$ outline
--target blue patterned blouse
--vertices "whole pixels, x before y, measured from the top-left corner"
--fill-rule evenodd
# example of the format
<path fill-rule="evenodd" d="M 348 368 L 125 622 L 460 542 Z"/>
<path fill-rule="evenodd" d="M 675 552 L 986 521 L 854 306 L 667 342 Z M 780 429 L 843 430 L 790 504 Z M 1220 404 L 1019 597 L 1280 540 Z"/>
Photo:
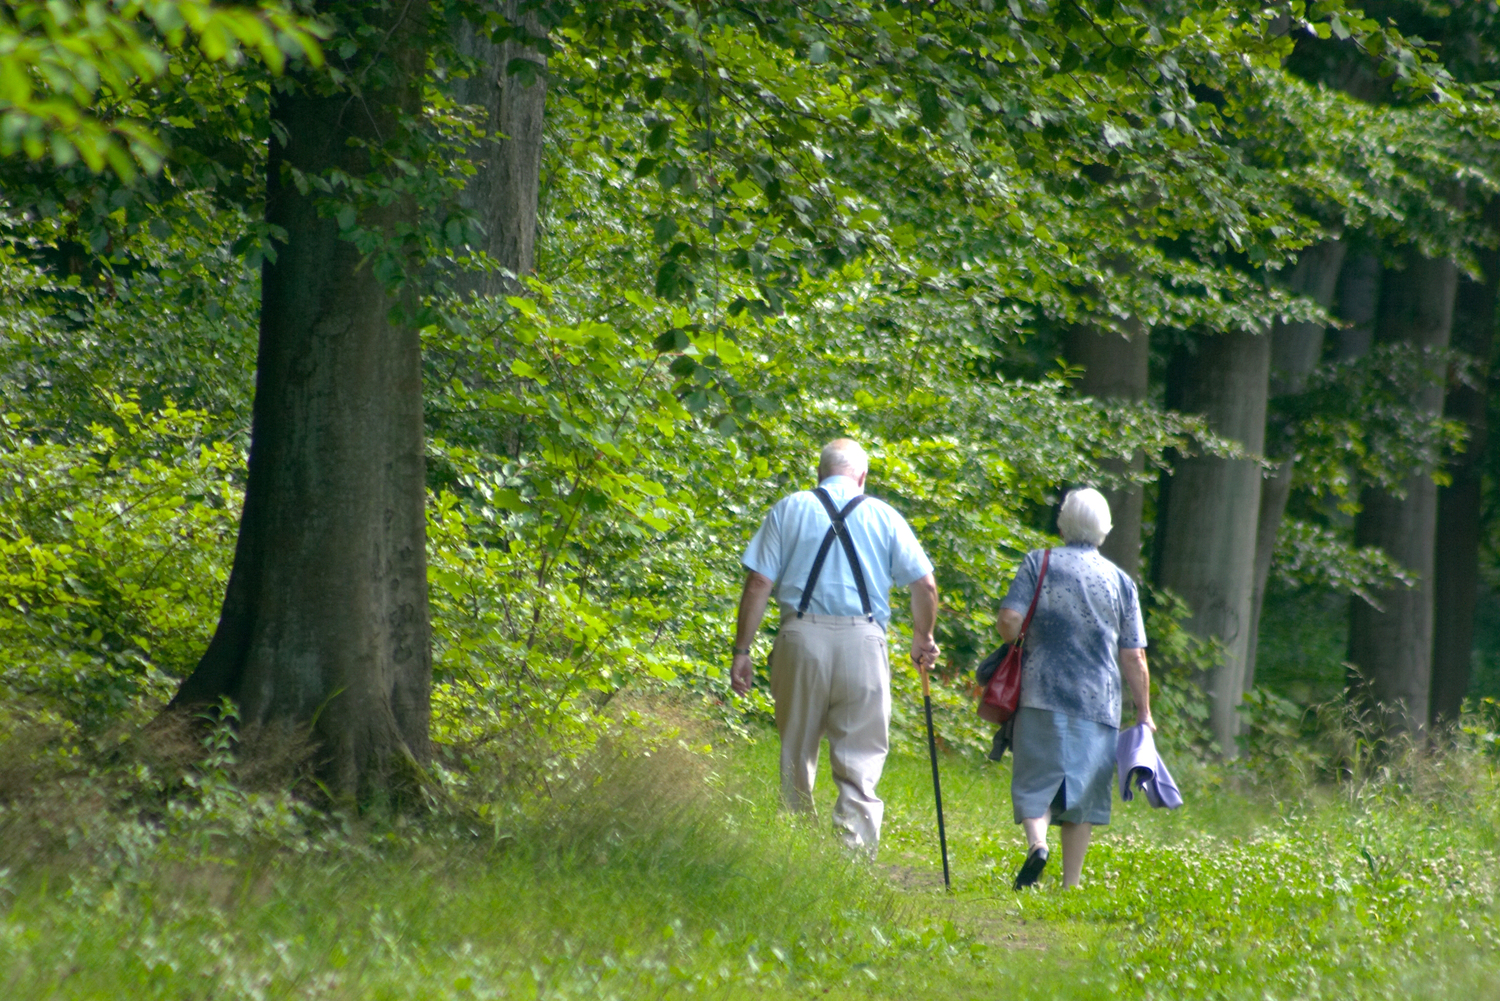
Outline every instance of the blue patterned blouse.
<path fill-rule="evenodd" d="M 1062 713 L 1118 728 L 1121 716 L 1121 681 L 1117 658 L 1117 649 L 1144 648 L 1147 644 L 1137 589 L 1131 578 L 1090 545 L 1075 543 L 1053 549 L 1037 608 L 1027 636 L 1023 663 L 1020 705 Z M 1042 550 L 1030 551 L 1019 568 L 1001 607 L 1025 615 L 1033 595 L 1042 558 Z"/>

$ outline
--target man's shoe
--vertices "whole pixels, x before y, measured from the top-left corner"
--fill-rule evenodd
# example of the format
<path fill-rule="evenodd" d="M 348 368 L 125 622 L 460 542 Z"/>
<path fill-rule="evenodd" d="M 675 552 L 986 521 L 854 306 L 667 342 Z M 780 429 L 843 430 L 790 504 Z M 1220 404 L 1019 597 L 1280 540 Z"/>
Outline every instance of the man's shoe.
<path fill-rule="evenodd" d="M 1021 890 L 1034 884 L 1037 880 L 1045 867 L 1049 856 L 1048 850 L 1044 845 L 1032 849 L 1015 877 L 1014 890 Z"/>

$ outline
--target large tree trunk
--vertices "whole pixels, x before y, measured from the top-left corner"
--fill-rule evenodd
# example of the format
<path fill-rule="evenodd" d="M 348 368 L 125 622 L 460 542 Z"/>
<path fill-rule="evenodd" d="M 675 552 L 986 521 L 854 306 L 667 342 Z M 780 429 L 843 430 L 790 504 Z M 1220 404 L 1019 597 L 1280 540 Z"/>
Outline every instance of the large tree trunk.
<path fill-rule="evenodd" d="M 1225 756 L 1236 755 L 1239 724 L 1236 710 L 1242 697 L 1254 575 L 1254 562 L 1261 475 L 1255 460 L 1199 456 L 1177 460 L 1159 501 L 1156 555 L 1152 572 L 1157 584 L 1182 596 L 1193 613 L 1186 626 L 1197 635 L 1218 638 L 1227 649 L 1226 661 L 1204 681 L 1212 699 L 1212 729 Z M 1231 332 L 1199 338 L 1196 353 L 1182 349 L 1174 358 L 1169 375 L 1168 405 L 1178 411 L 1203 413 L 1212 431 L 1241 443 L 1248 452 L 1260 453 L 1264 439 L 1270 348 L 1270 337 L 1246 332 Z"/>
<path fill-rule="evenodd" d="M 1277 424 L 1267 426 L 1266 443 L 1268 458 L 1279 460 L 1274 472 L 1262 479 L 1256 542 L 1254 583 L 1244 678 L 1245 692 L 1253 687 L 1258 649 L 1258 632 L 1265 592 L 1277 537 L 1290 494 L 1295 462 L 1290 440 L 1290 429 Z M 1292 397 L 1304 392 L 1308 378 L 1321 359 L 1326 325 L 1317 322 L 1275 323 L 1272 328 L 1269 392 L 1272 397 Z M 1345 245 L 1337 239 L 1305 249 L 1288 279 L 1288 289 L 1327 307 L 1331 305 L 1345 255 Z"/>
<path fill-rule="evenodd" d="M 268 171 L 267 222 L 286 231 L 274 262 L 264 264 L 259 350 L 246 495 L 235 558 L 216 633 L 202 659 L 172 703 L 189 708 L 228 696 L 239 705 L 242 725 L 308 726 L 318 746 L 320 776 L 334 796 L 363 798 L 389 791 L 391 778 L 428 759 L 431 663 L 425 559 L 423 421 L 419 339 L 415 328 L 391 320 L 396 300 L 363 251 L 343 238 L 333 213 L 319 211 L 319 195 L 299 193 L 291 171 L 318 178 L 334 170 L 362 178 L 377 170 L 363 144 L 389 146 L 403 135 L 400 118 L 420 114 L 425 4 L 339 10 L 369 23 L 385 44 L 358 97 L 303 80 L 273 97 L 274 124 Z M 400 199 L 361 212 L 359 226 L 388 234 L 417 220 L 413 202 Z"/>
<path fill-rule="evenodd" d="M 1092 326 L 1076 325 L 1069 332 L 1066 347 L 1069 362 L 1084 367 L 1085 372 L 1077 387 L 1082 395 L 1105 401 L 1118 400 L 1137 402 L 1145 398 L 1148 388 L 1149 338 L 1138 322 L 1131 320 L 1132 334 L 1128 337 Z M 1102 492 L 1110 504 L 1113 527 L 1100 549 L 1101 553 L 1137 580 L 1140 574 L 1141 521 L 1144 490 L 1141 484 L 1135 483 Z M 1139 475 L 1144 469 L 1144 454 L 1138 451 L 1128 459 L 1103 459 L 1099 465 L 1110 472 Z"/>
<path fill-rule="evenodd" d="M 458 103 L 484 108 L 481 124 L 486 135 L 468 153 L 477 170 L 461 194 L 461 204 L 478 218 L 486 233 L 480 246 L 503 271 L 465 272 L 459 278 L 459 292 L 487 295 L 513 294 L 520 290 L 519 278 L 533 271 L 544 119 L 546 58 L 523 38 L 513 37 L 496 44 L 487 33 L 466 19 L 460 19 L 455 44 L 460 53 L 476 60 L 482 69 L 475 75 L 455 82 L 454 95 Z M 521 10 L 518 0 L 505 0 L 499 5 L 504 21 L 529 38 L 542 38 L 544 29 L 535 10 Z M 510 67 L 517 59 L 536 64 L 535 72 Z"/>
<path fill-rule="evenodd" d="M 1423 731 L 1428 721 L 1431 678 L 1434 548 L 1437 511 L 1437 490 L 1428 467 L 1413 470 L 1404 483 L 1404 497 L 1372 486 L 1361 492 L 1362 510 L 1356 522 L 1356 544 L 1378 546 L 1417 577 L 1414 587 L 1382 589 L 1375 593 L 1380 610 L 1358 597 L 1351 598 L 1349 658 L 1363 676 L 1364 698 L 1393 710 L 1392 726 L 1410 732 Z M 1404 342 L 1419 351 L 1444 348 L 1449 344 L 1458 271 L 1452 261 L 1428 259 L 1409 249 L 1405 269 L 1384 273 L 1376 335 L 1379 342 Z M 1443 386 L 1435 384 L 1422 388 L 1413 403 L 1422 413 L 1437 415 L 1443 403 Z"/>
<path fill-rule="evenodd" d="M 1465 423 L 1469 435 L 1465 451 L 1450 464 L 1451 483 L 1439 489 L 1434 572 L 1434 623 L 1430 717 L 1434 724 L 1457 720 L 1468 687 L 1474 632 L 1474 618 L 1479 587 L 1479 553 L 1482 529 L 1481 479 L 1488 442 L 1486 419 L 1488 373 L 1496 316 L 1496 298 L 1500 283 L 1500 253 L 1488 249 L 1479 254 L 1483 273 L 1481 282 L 1459 276 L 1455 301 L 1452 334 L 1453 345 L 1475 361 L 1477 368 L 1473 382 L 1450 381 L 1445 402 L 1445 415 Z M 1493 227 L 1500 212 L 1500 200 L 1494 200 L 1485 213 Z"/>

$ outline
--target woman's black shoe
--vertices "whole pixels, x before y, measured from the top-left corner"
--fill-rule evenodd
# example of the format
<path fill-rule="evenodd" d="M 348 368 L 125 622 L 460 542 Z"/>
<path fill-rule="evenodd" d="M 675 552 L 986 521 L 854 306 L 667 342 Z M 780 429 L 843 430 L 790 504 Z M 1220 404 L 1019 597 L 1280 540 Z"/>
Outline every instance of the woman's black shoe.
<path fill-rule="evenodd" d="M 1029 853 L 1025 861 L 1015 877 L 1014 889 L 1019 890 L 1031 886 L 1036 882 L 1046 865 L 1049 856 L 1047 847 L 1034 847 Z"/>

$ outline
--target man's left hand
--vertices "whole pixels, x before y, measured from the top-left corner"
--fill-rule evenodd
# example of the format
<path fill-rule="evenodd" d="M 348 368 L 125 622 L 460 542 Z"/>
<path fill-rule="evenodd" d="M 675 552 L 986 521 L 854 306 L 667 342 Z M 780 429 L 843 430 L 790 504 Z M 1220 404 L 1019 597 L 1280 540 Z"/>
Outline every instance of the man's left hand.
<path fill-rule="evenodd" d="M 927 670 L 934 666 L 941 651 L 932 636 L 914 636 L 911 649 L 911 659 L 920 670 Z"/>

